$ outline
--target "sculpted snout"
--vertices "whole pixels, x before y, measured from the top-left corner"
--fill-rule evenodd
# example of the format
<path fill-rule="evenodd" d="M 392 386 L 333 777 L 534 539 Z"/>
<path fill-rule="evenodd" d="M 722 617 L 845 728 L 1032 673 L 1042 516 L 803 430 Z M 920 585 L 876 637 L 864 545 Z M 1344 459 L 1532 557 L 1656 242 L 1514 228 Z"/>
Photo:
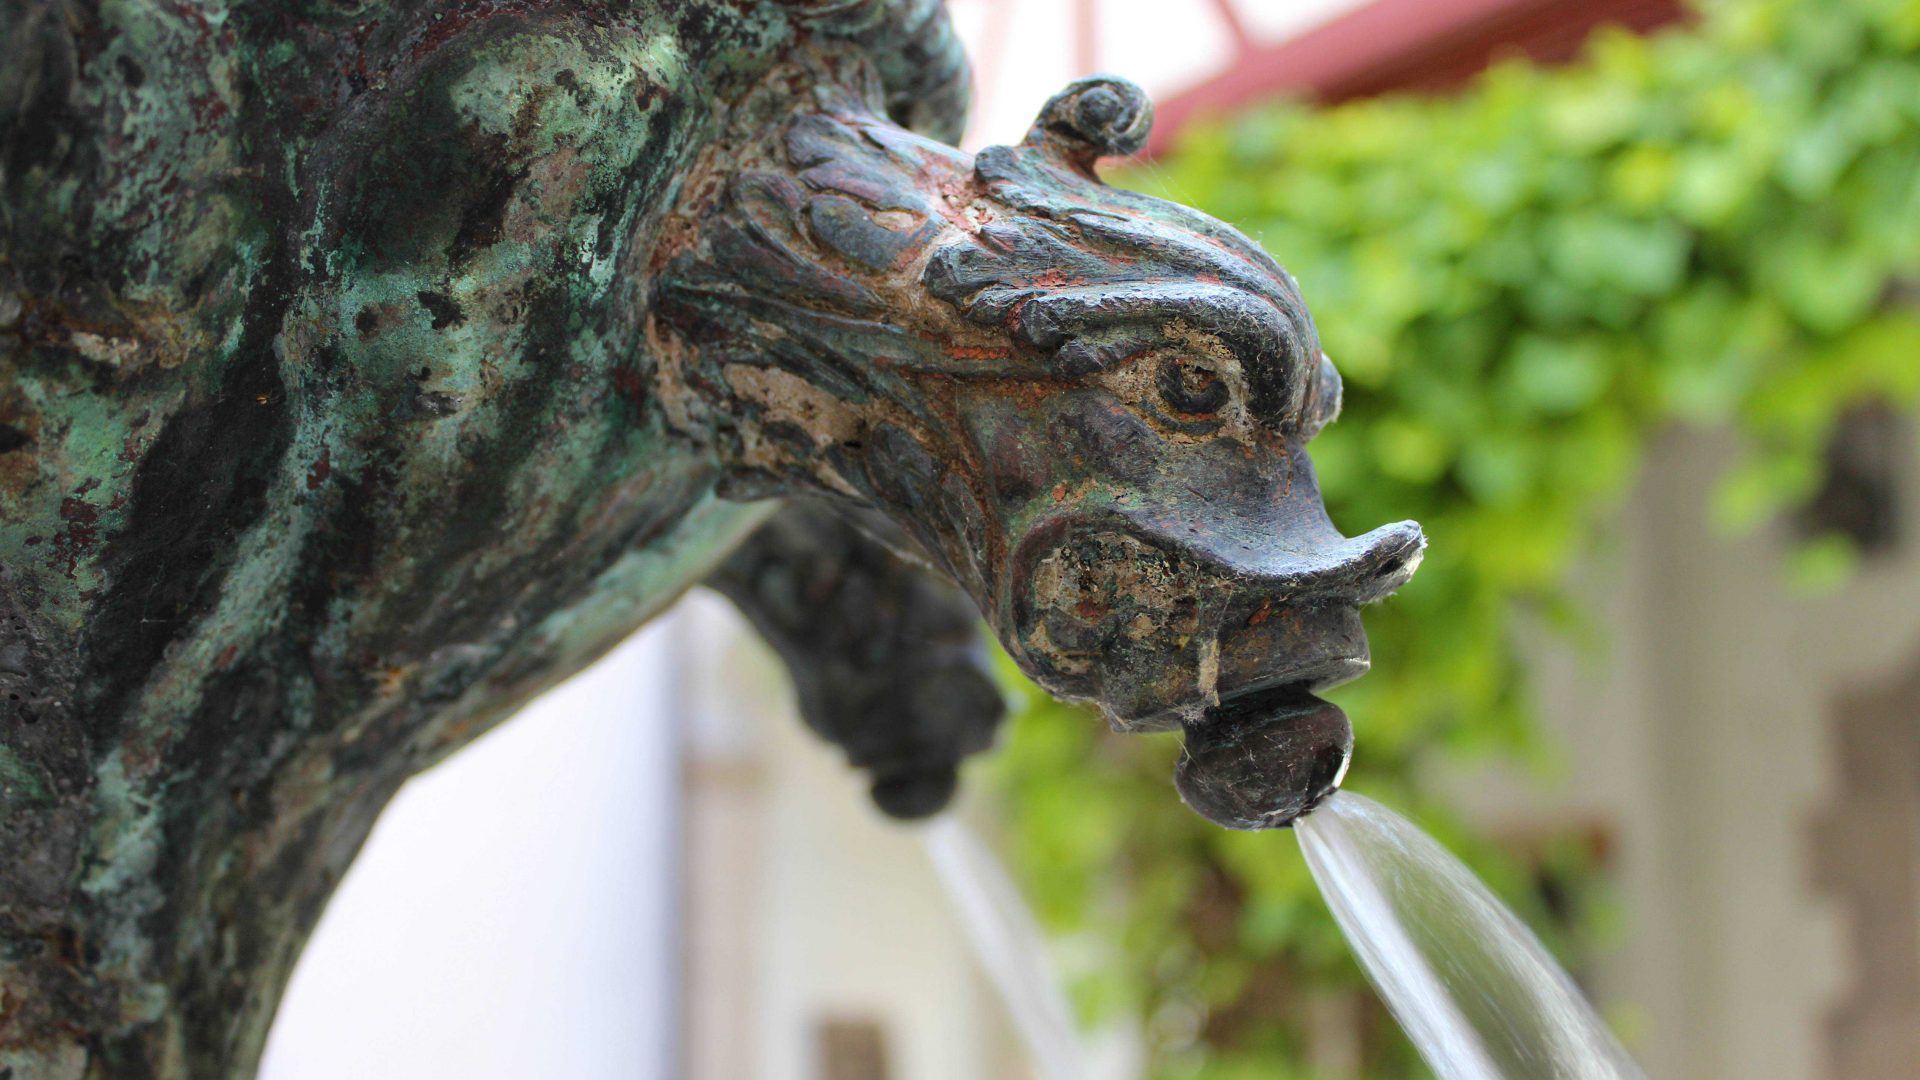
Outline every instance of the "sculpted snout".
<path fill-rule="evenodd" d="M 1425 541 L 1418 524 L 1402 521 L 1341 542 L 1276 576 L 1257 572 L 1234 583 L 1233 601 L 1222 618 L 1218 641 L 1218 672 L 1214 682 L 1217 697 L 1224 700 L 1282 686 L 1321 691 L 1357 678 L 1369 669 L 1369 655 L 1358 606 L 1384 597 L 1406 582 L 1418 566 Z"/>
<path fill-rule="evenodd" d="M 1029 671 L 1059 693 L 1097 699 L 1114 727 L 1125 730 L 1185 729 L 1186 739 L 1175 782 L 1190 807 L 1219 824 L 1244 830 L 1286 826 L 1337 788 L 1352 750 L 1352 732 L 1342 711 L 1313 694 L 1365 674 L 1370 660 L 1359 607 L 1404 585 L 1417 567 L 1426 542 L 1418 524 L 1398 522 L 1353 538 L 1343 538 L 1320 511 L 1317 490 L 1306 504 L 1268 520 L 1264 537 L 1241 521 L 1107 512 L 1045 530 L 1038 546 L 1023 546 L 1023 557 L 1034 569 L 1023 605 L 1016 605 L 1016 638 Z"/>
<path fill-rule="evenodd" d="M 1341 536 L 1319 511 L 1317 493 L 1299 516 L 1272 516 L 1261 526 L 1242 520 L 1211 521 L 1174 512 L 1133 513 L 1117 508 L 1064 518 L 1034 532 L 1015 557 L 1028 584 L 1013 608 L 1015 637 L 1037 675 L 1070 695 L 1098 698 L 1118 728 L 1167 728 L 1219 702 L 1280 687 L 1318 691 L 1356 678 L 1368 668 L 1368 650 L 1358 608 L 1403 585 L 1417 566 L 1425 541 L 1418 526 L 1406 521 L 1351 538 Z"/>

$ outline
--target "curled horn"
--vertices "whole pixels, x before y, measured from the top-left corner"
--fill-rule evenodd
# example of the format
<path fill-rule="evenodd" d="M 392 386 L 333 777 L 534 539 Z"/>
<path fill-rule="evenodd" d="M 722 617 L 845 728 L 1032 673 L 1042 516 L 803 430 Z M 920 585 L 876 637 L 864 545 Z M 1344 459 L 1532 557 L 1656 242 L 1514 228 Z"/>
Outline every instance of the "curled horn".
<path fill-rule="evenodd" d="M 1027 145 L 1056 154 L 1089 173 L 1098 157 L 1131 155 L 1144 147 L 1152 125 L 1153 109 L 1150 99 L 1135 83 L 1114 76 L 1098 75 L 1075 81 L 1045 104 L 1025 140 Z"/>

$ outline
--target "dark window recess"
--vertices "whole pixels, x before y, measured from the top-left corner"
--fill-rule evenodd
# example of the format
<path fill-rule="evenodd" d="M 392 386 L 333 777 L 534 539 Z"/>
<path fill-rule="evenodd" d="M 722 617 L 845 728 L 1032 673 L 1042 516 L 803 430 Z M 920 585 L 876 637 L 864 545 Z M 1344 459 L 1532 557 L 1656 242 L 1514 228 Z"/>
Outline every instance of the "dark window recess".
<path fill-rule="evenodd" d="M 1920 819 L 1920 654 L 1888 675 L 1836 692 L 1828 709 L 1827 728 L 1835 774 L 1828 801 L 1810 815 L 1804 874 L 1839 917 L 1844 978 L 1825 1015 L 1826 1075 L 1854 1080 L 1906 1080 L 1915 1076 L 1920 1050 L 1920 941 L 1914 931 L 1913 912 L 1920 909 L 1920 850 L 1914 846 L 1913 824 Z"/>
<path fill-rule="evenodd" d="M 1820 491 L 1796 514 L 1797 529 L 1806 537 L 1836 534 L 1849 538 L 1865 556 L 1889 553 L 1899 546 L 1904 517 L 1901 502 L 1903 470 L 1912 462 L 1916 441 L 1910 422 L 1883 403 L 1854 408 L 1840 420 L 1826 450 L 1826 476 Z"/>
<path fill-rule="evenodd" d="M 819 1075 L 822 1080 L 889 1080 L 893 1075 L 889 1067 L 885 1033 L 881 1024 L 872 1018 L 832 1018 L 821 1021 L 816 1028 L 821 1067 Z"/>

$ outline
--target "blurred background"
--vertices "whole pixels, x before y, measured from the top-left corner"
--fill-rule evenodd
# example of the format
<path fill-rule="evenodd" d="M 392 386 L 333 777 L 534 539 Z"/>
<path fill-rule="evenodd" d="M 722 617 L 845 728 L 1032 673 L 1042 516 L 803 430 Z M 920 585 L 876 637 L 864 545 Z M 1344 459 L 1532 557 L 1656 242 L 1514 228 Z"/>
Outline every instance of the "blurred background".
<path fill-rule="evenodd" d="M 1876 1080 L 1920 1075 L 1920 436 L 1920 1 L 1892 0 L 949 0 L 977 68 L 971 145 L 1017 140 L 1043 100 L 1075 76 L 1106 69 L 1140 81 L 1160 104 L 1148 155 L 1109 170 L 1110 180 L 1204 208 L 1260 239 L 1297 277 L 1347 385 L 1346 414 L 1312 445 L 1334 520 L 1351 532 L 1411 516 L 1433 544 L 1414 583 L 1368 614 L 1374 673 L 1336 694 L 1358 733 L 1350 786 L 1399 807 L 1468 858 L 1574 971 L 1652 1076 Z M 269 1079 L 420 1076 L 821 1080 L 969 1080 L 1032 1075 L 911 829 L 885 824 L 866 805 L 862 782 L 799 727 L 780 668 L 721 601 L 698 594 L 614 655 L 402 792 L 341 889 L 294 978 L 268 1053 Z M 1028 692 L 1007 669 L 1013 716 L 995 753 L 969 767 L 961 810 L 1007 858 L 1092 1035 L 1099 1076 L 1260 1080 L 1424 1075 L 1353 965 L 1288 836 L 1218 831 L 1181 807 L 1167 779 L 1174 740 L 1108 736 L 1098 720 Z"/>

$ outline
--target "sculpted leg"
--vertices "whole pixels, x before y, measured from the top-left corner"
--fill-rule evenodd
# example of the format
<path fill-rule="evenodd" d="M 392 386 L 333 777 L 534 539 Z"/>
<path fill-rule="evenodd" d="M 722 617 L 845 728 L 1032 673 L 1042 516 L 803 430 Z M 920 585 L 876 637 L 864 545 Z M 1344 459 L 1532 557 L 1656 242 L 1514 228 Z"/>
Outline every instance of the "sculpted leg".
<path fill-rule="evenodd" d="M 975 606 L 962 592 L 913 565 L 825 506 L 802 500 L 785 509 L 738 550 L 707 583 L 728 596 L 783 659 L 793 679 L 801 715 L 811 729 L 846 752 L 851 763 L 871 774 L 873 799 L 890 817 L 923 818 L 945 808 L 955 790 L 957 766 L 965 756 L 987 749 L 1006 708 L 986 669 Z"/>

